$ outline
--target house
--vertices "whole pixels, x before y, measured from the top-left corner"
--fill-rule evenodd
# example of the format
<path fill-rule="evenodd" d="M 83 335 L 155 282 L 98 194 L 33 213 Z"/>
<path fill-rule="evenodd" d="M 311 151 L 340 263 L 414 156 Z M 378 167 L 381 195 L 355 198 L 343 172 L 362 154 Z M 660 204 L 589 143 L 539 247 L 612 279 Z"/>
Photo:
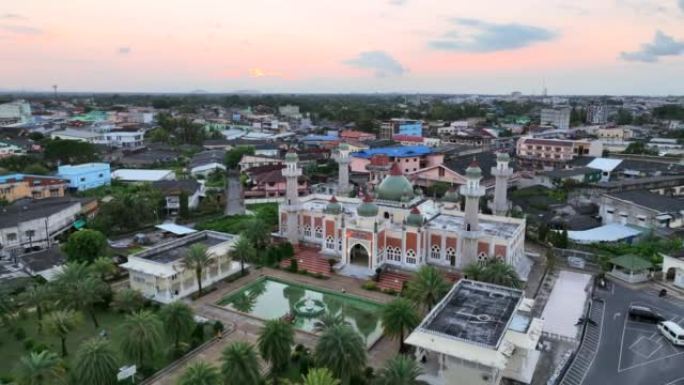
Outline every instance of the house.
<path fill-rule="evenodd" d="M 248 182 L 249 186 L 245 189 L 244 193 L 245 197 L 253 198 L 266 197 L 280 197 L 285 195 L 287 186 L 286 179 L 281 173 L 285 165 L 269 165 L 251 168 L 244 171 L 248 178 Z M 297 183 L 297 188 L 300 195 L 305 193 L 310 189 L 306 177 L 300 176 Z"/>
<path fill-rule="evenodd" d="M 631 284 L 646 282 L 650 277 L 650 269 L 654 266 L 651 262 L 643 258 L 636 255 L 624 255 L 620 256 L 614 257 L 609 261 L 613 269 L 606 274 Z"/>
<path fill-rule="evenodd" d="M 598 169 L 587 167 L 577 167 L 579 168 L 565 169 L 560 169 L 538 173 L 535 177 L 537 184 L 550 188 L 554 188 L 568 182 L 579 184 L 594 183 L 601 180 L 602 171 Z"/>
<path fill-rule="evenodd" d="M 52 281 L 62 269 L 66 262 L 67 258 L 58 245 L 54 245 L 49 248 L 42 250 L 30 252 L 19 257 L 24 270 L 31 276 L 40 276 L 48 281 Z"/>
<path fill-rule="evenodd" d="M 606 182 L 610 180 L 613 174 L 621 163 L 623 163 L 621 159 L 602 158 L 598 157 L 600 158 L 595 158 L 587 164 L 587 167 L 600 170 L 601 172 L 601 181 Z"/>
<path fill-rule="evenodd" d="M 682 226 L 684 217 L 684 200 L 661 195 L 645 190 L 635 190 L 631 191 L 621 191 L 608 193 L 601 196 L 599 213 L 604 224 L 618 223 L 624 225 L 632 225 L 647 228 L 677 228 Z"/>
<path fill-rule="evenodd" d="M 30 198 L 33 199 L 40 199 L 53 197 L 63 197 L 67 186 L 67 181 L 63 178 L 51 176 L 34 175 L 17 173 L 0 176 L 0 199 L 10 203 L 20 199 Z"/>
<path fill-rule="evenodd" d="M 580 140 L 550 139 L 536 138 L 530 136 L 521 138 L 516 142 L 516 155 L 521 163 L 540 168 L 554 168 L 563 167 L 577 157 L 586 156 L 601 157 L 603 148 L 601 142 L 596 141 Z"/>
<path fill-rule="evenodd" d="M 144 138 L 145 131 L 135 128 L 129 129 L 118 129 L 103 133 L 102 137 L 95 143 L 107 145 L 107 146 L 121 149 L 125 151 L 131 151 L 138 150 L 145 147 Z"/>
<path fill-rule="evenodd" d="M 240 264 L 231 260 L 229 253 L 238 237 L 229 234 L 205 230 L 154 246 L 143 251 L 129 256 L 127 262 L 120 266 L 129 271 L 129 283 L 131 288 L 141 292 L 145 297 L 157 302 L 168 303 L 184 298 L 198 291 L 198 286 L 194 269 L 185 268 L 183 260 L 193 245 L 204 245 L 213 263 L 206 270 L 202 278 L 202 287 L 206 287 L 240 271 Z"/>
<path fill-rule="evenodd" d="M 124 182 L 152 182 L 164 180 L 176 180 L 175 172 L 172 170 L 140 169 L 118 169 L 111 173 L 111 177 L 112 179 Z"/>
<path fill-rule="evenodd" d="M 239 167 L 242 172 L 248 169 L 256 167 L 271 165 L 278 165 L 282 164 L 282 159 L 277 157 L 258 155 L 243 155 L 243 156 L 239 163 Z"/>
<path fill-rule="evenodd" d="M 383 155 L 388 157 L 390 165 L 397 164 L 403 173 L 410 173 L 424 168 L 442 164 L 444 159 L 443 155 L 432 148 L 422 145 L 416 145 L 412 146 L 401 146 L 373 148 L 357 152 L 351 154 L 352 160 L 350 164 L 351 171 L 357 173 L 369 173 L 367 167 L 371 162 L 372 157 L 378 155 Z"/>
<path fill-rule="evenodd" d="M 530 384 L 540 356 L 537 345 L 541 336 L 544 323 L 542 319 L 532 317 L 531 310 L 534 300 L 525 298 L 522 290 L 480 282 L 463 279 L 456 283 L 448 293 L 407 337 L 405 343 L 416 348 L 416 359 L 423 363 L 424 373 L 417 378 L 431 385 L 497 385 L 505 378 L 519 383 Z"/>
<path fill-rule="evenodd" d="M 51 139 L 72 140 L 85 142 L 92 143 L 99 143 L 103 141 L 103 134 L 101 133 L 88 130 L 70 129 L 64 129 L 66 130 L 55 131 L 50 134 Z"/>
<path fill-rule="evenodd" d="M 684 250 L 677 250 L 670 255 L 660 254 L 663 258 L 662 267 L 662 271 L 664 280 L 683 290 L 684 288 Z"/>
<path fill-rule="evenodd" d="M 36 248 L 44 248 L 54 243 L 54 238 L 76 225 L 77 220 L 93 211 L 92 206 L 97 207 L 97 199 L 79 199 L 66 197 L 35 200 L 19 200 L 0 209 L 0 243 L 3 247 L 0 252 L 12 255 L 20 254 L 24 250 Z"/>
<path fill-rule="evenodd" d="M 0 159 L 12 156 L 18 156 L 25 155 L 26 153 L 25 149 L 11 143 L 0 141 Z"/>
<path fill-rule="evenodd" d="M 110 184 L 111 182 L 111 176 L 110 165 L 107 163 L 83 163 L 85 164 L 71 165 L 64 165 L 58 167 L 57 175 L 69 181 L 69 188 L 78 191 L 82 191 Z"/>
<path fill-rule="evenodd" d="M 192 210 L 196 209 L 199 205 L 201 199 L 204 195 L 204 186 L 195 180 L 191 179 L 185 180 L 162 180 L 153 182 L 151 185 L 161 191 L 165 198 L 165 208 L 169 215 L 179 215 L 181 194 L 186 194 L 188 201 L 188 208 Z"/>
<path fill-rule="evenodd" d="M 203 151 L 194 155 L 190 161 L 188 168 L 192 176 L 196 176 L 201 175 L 205 177 L 215 171 L 225 171 L 226 167 L 224 163 L 226 152 L 225 150 L 209 150 L 207 151 Z"/>
<path fill-rule="evenodd" d="M 376 135 L 371 133 L 355 130 L 342 130 L 339 134 L 339 138 L 343 140 L 365 141 L 370 140 L 376 140 Z"/>

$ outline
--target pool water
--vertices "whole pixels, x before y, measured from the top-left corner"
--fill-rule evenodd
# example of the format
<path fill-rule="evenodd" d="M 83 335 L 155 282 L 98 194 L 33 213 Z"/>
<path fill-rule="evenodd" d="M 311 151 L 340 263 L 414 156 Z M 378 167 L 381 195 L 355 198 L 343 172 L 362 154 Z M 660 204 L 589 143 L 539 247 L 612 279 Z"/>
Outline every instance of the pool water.
<path fill-rule="evenodd" d="M 382 305 L 360 298 L 297 284 L 289 283 L 271 278 L 262 278 L 222 298 L 217 304 L 228 309 L 246 313 L 258 318 L 266 320 L 275 319 L 285 316 L 294 317 L 294 326 L 308 332 L 317 332 L 317 328 L 320 317 L 327 313 L 334 315 L 340 315 L 362 336 L 368 348 L 374 344 L 381 336 L 383 332 L 380 316 Z"/>

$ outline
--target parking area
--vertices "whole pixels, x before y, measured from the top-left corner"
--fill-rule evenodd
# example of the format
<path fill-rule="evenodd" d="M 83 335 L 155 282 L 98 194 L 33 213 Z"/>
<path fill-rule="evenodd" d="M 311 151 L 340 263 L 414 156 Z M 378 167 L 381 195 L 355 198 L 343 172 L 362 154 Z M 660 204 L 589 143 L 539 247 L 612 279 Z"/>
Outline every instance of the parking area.
<path fill-rule="evenodd" d="M 684 348 L 675 346 L 662 336 L 655 324 L 630 320 L 627 314 L 628 306 L 637 305 L 649 307 L 662 315 L 667 319 L 684 326 L 684 302 L 671 297 L 660 298 L 656 289 L 636 290 L 611 282 L 606 289 L 596 289 L 595 296 L 605 299 L 605 315 L 603 319 L 601 338 L 598 351 L 584 380 L 583 384 L 613 384 L 636 385 L 641 384 L 664 385 L 684 385 Z"/>

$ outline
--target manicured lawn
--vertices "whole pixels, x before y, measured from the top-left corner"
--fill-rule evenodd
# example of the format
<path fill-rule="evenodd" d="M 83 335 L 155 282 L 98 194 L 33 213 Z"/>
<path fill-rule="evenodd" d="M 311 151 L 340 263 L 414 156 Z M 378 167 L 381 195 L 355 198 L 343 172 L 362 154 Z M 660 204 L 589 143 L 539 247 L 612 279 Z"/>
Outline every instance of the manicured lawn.
<path fill-rule="evenodd" d="M 198 222 L 195 228 L 199 230 L 211 230 L 230 233 L 237 234 L 244 230 L 248 222 L 255 216 L 247 215 L 234 215 Z M 261 203 L 255 204 L 247 205 L 247 209 L 251 211 L 258 217 L 262 219 L 269 228 L 275 227 L 278 223 L 277 210 L 277 203 Z"/>
<path fill-rule="evenodd" d="M 36 314 L 31 312 L 23 319 L 17 320 L 17 325 L 26 332 L 26 340 L 20 341 L 16 338 L 13 331 L 5 327 L 0 328 L 0 377 L 11 375 L 14 368 L 19 358 L 30 351 L 25 348 L 26 341 L 33 341 L 34 347 L 43 345 L 57 354 L 61 353 L 60 339 L 50 335 L 45 332 L 39 333 Z M 79 346 L 85 340 L 99 336 L 102 331 L 106 331 L 108 338 L 112 339 L 115 349 L 119 352 L 119 342 L 124 331 L 120 326 L 124 322 L 125 314 L 112 311 L 99 311 L 97 317 L 100 327 L 96 329 L 90 317 L 84 316 L 79 327 L 67 337 L 67 349 L 69 354 L 66 358 L 67 365 L 74 356 Z M 165 351 L 159 354 L 155 361 L 154 369 L 160 369 L 173 361 L 172 357 Z M 208 323 L 205 327 L 205 340 L 211 336 L 211 327 Z M 123 359 L 123 355 L 120 354 L 121 364 L 131 364 Z M 163 346 L 170 349 L 172 344 L 168 343 Z"/>

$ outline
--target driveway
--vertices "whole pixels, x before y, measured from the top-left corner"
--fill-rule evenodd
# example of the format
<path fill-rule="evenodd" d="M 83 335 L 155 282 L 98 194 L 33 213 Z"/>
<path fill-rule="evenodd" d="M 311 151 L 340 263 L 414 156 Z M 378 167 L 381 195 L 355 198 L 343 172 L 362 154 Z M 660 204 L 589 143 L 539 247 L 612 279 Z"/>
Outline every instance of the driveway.
<path fill-rule="evenodd" d="M 684 348 L 674 346 L 660 334 L 655 324 L 636 322 L 628 319 L 627 310 L 630 305 L 641 305 L 650 307 L 660 313 L 668 319 L 684 326 L 684 302 L 671 297 L 659 298 L 656 289 L 649 288 L 641 290 L 636 290 L 611 281 L 607 290 L 597 289 L 595 295 L 605 300 L 605 313 L 600 342 L 598 351 L 583 383 L 587 385 L 599 384 L 646 385 L 684 385 Z"/>

